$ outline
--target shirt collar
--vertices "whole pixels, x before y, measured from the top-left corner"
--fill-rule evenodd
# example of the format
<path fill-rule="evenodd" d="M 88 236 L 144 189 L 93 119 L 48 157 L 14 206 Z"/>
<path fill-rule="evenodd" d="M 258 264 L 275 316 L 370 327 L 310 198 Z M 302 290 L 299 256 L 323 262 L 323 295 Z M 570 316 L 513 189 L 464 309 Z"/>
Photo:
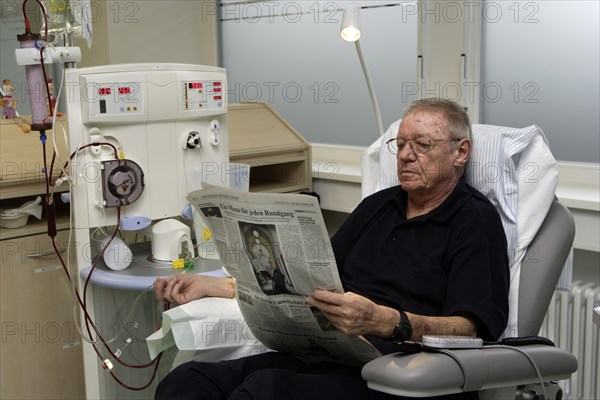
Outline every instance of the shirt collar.
<path fill-rule="evenodd" d="M 451 194 L 446 198 L 442 204 L 428 213 L 418 217 L 416 219 L 425 220 L 429 218 L 435 221 L 442 222 L 448 221 L 462 206 L 471 196 L 471 194 L 467 187 L 466 179 L 463 175 L 457 183 Z M 406 219 L 406 208 L 408 193 L 398 185 L 399 189 L 395 197 L 395 201 Z"/>

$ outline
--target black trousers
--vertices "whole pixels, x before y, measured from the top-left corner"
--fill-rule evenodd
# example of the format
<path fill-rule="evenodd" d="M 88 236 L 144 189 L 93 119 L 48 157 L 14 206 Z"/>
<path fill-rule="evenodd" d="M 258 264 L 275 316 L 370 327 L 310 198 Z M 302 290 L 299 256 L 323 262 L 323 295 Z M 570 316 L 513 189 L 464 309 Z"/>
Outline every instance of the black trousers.
<path fill-rule="evenodd" d="M 402 398 L 370 390 L 360 375 L 360 367 L 352 367 L 330 362 L 306 362 L 295 357 L 284 353 L 271 352 L 243 358 L 213 363 L 192 361 L 181 365 L 169 373 L 159 384 L 155 394 L 155 400 L 200 400 L 204 399 L 257 400 L 315 400 L 319 399 L 328 400 L 334 399 L 355 400 L 397 400 Z M 463 394 L 457 397 L 439 397 L 439 399 L 477 399 L 476 394 Z"/>

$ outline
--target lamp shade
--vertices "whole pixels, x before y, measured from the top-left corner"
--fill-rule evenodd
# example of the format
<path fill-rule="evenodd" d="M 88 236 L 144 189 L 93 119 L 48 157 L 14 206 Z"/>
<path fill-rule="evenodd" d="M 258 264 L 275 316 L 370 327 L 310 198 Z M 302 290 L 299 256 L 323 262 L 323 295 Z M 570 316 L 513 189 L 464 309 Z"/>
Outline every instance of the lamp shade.
<path fill-rule="evenodd" d="M 342 38 L 343 39 L 350 42 L 354 42 L 358 40 L 361 35 L 359 15 L 358 7 L 350 7 L 345 9 L 344 9 L 341 29 L 340 33 Z"/>

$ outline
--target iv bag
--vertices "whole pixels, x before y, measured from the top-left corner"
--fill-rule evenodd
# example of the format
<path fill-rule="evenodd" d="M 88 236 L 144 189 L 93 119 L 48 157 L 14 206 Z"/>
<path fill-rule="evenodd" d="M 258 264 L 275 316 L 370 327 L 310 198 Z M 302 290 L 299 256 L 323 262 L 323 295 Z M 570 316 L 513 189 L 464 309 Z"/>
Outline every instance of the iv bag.
<path fill-rule="evenodd" d="M 88 48 L 91 48 L 92 36 L 92 27 L 90 15 L 91 12 L 89 0 L 44 0 L 43 2 L 46 8 L 48 25 L 48 42 L 53 45 L 56 45 L 58 41 L 63 35 L 67 35 L 68 39 L 66 45 L 71 45 L 70 40 L 74 37 L 81 37 L 87 40 Z M 42 24 L 41 34 L 45 35 L 45 24 Z"/>

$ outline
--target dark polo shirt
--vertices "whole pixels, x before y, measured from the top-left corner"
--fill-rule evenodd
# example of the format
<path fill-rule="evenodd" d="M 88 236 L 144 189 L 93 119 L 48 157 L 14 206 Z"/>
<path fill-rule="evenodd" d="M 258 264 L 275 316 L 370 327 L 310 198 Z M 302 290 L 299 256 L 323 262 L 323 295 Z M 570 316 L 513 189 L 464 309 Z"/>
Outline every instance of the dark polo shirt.
<path fill-rule="evenodd" d="M 383 190 L 364 199 L 332 238 L 332 245 L 345 289 L 362 295 L 379 304 L 427 316 L 449 316 L 467 312 L 478 320 L 478 336 L 486 340 L 496 340 L 506 327 L 508 314 L 509 271 L 506 239 L 498 212 L 485 196 L 467 184 L 463 177 L 448 198 L 438 207 L 427 214 L 406 220 L 407 193 L 399 186 Z M 391 340 L 369 335 L 368 339 L 384 354 L 392 351 Z"/>

